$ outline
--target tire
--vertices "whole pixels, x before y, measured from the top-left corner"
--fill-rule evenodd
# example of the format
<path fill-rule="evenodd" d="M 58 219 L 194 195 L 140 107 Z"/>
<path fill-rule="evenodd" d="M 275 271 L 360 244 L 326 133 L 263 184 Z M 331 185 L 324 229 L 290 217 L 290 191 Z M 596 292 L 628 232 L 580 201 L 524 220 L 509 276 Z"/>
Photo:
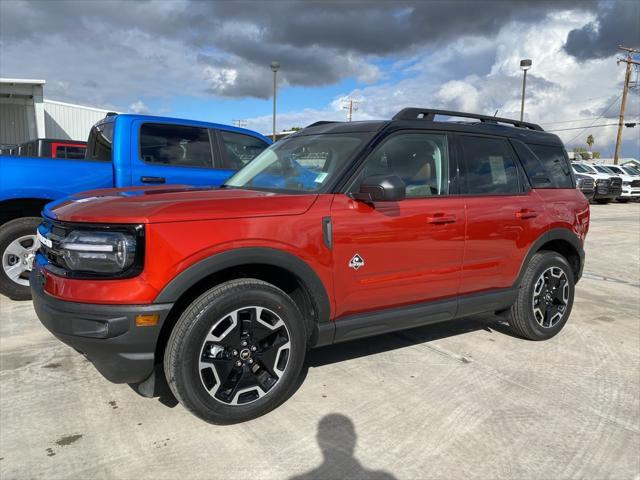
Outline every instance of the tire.
<path fill-rule="evenodd" d="M 599 204 L 609 204 L 611 201 L 611 199 L 605 198 L 601 199 L 596 199 L 596 202 Z"/>
<path fill-rule="evenodd" d="M 31 300 L 31 292 L 28 280 L 28 274 L 37 243 L 35 234 L 37 226 L 41 223 L 41 219 L 36 217 L 27 217 L 11 220 L 0 227 L 0 293 L 14 300 Z"/>
<path fill-rule="evenodd" d="M 619 203 L 628 203 L 630 199 L 628 198 L 618 198 L 615 200 Z"/>
<path fill-rule="evenodd" d="M 258 279 L 239 279 L 223 283 L 205 292 L 186 308 L 177 322 L 169 338 L 164 358 L 164 365 L 167 381 L 174 395 L 183 406 L 205 421 L 216 424 L 229 424 L 245 421 L 265 414 L 282 403 L 293 394 L 305 358 L 307 337 L 303 316 L 294 301 L 277 287 Z"/>
<path fill-rule="evenodd" d="M 570 315 L 575 295 L 575 280 L 573 271 L 565 258 L 554 251 L 542 251 L 535 254 L 528 264 L 514 304 L 511 308 L 509 322 L 512 329 L 517 335 L 530 340 L 545 340 L 553 337 L 561 330 L 566 323 Z"/>

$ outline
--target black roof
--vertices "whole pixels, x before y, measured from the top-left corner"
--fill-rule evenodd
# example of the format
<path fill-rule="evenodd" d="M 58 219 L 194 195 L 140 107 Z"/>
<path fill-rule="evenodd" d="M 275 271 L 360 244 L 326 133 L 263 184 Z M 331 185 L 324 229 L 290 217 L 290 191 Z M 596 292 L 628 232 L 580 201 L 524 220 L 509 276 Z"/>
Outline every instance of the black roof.
<path fill-rule="evenodd" d="M 432 130 L 455 131 L 463 133 L 479 133 L 516 138 L 527 142 L 553 144 L 562 144 L 558 136 L 543 130 L 539 125 L 510 119 L 463 112 L 417 108 L 405 108 L 399 112 L 390 120 L 343 122 L 331 122 L 323 121 L 312 124 L 300 131 L 296 135 L 367 132 L 375 132 L 386 128 L 393 129 L 427 129 Z M 445 121 L 437 119 L 435 116 L 461 118 L 466 121 Z"/>

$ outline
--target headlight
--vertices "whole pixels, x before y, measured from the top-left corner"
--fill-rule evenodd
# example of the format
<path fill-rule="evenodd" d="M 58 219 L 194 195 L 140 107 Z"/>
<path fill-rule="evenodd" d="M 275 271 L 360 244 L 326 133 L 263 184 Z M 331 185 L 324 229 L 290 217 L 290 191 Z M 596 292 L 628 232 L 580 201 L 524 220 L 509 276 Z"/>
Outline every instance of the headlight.
<path fill-rule="evenodd" d="M 56 274 L 76 278 L 125 278 L 137 275 L 142 270 L 144 257 L 144 225 L 96 225 L 70 224 L 46 220 L 38 228 L 38 238 L 40 242 L 40 253 L 47 261 L 45 267 Z"/>
<path fill-rule="evenodd" d="M 74 230 L 61 242 L 60 248 L 65 262 L 70 270 L 79 271 L 86 271 L 100 273 L 118 273 L 128 269 L 134 262 L 136 250 L 136 239 L 133 235 L 120 232 L 101 232 Z"/>

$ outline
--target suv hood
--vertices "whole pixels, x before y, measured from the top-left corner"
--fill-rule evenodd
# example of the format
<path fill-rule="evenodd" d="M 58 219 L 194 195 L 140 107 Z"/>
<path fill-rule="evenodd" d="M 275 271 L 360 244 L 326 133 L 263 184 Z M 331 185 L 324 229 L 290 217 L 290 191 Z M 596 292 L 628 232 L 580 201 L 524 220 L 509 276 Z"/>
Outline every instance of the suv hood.
<path fill-rule="evenodd" d="M 62 221 L 90 223 L 154 223 L 239 218 L 302 214 L 309 209 L 317 198 L 317 194 L 280 194 L 252 190 L 155 186 L 157 187 L 136 187 L 87 191 L 49 204 L 45 207 L 44 214 L 48 217 Z"/>

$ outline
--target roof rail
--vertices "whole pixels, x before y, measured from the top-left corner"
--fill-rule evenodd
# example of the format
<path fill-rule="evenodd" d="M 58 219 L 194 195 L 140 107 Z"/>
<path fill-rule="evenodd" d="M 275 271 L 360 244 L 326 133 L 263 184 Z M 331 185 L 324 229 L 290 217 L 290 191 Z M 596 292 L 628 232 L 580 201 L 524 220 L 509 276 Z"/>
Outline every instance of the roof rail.
<path fill-rule="evenodd" d="M 318 121 L 316 122 L 311 124 L 304 128 L 308 128 L 322 125 L 326 124 L 339 123 L 341 122 L 335 121 Z"/>
<path fill-rule="evenodd" d="M 410 108 L 404 108 L 391 119 L 396 120 L 423 120 L 433 122 L 436 115 L 476 119 L 483 123 L 489 123 L 493 124 L 504 123 L 510 124 L 516 127 L 527 128 L 533 130 L 544 131 L 540 125 L 536 124 L 498 117 L 460 112 L 434 109 Z"/>

